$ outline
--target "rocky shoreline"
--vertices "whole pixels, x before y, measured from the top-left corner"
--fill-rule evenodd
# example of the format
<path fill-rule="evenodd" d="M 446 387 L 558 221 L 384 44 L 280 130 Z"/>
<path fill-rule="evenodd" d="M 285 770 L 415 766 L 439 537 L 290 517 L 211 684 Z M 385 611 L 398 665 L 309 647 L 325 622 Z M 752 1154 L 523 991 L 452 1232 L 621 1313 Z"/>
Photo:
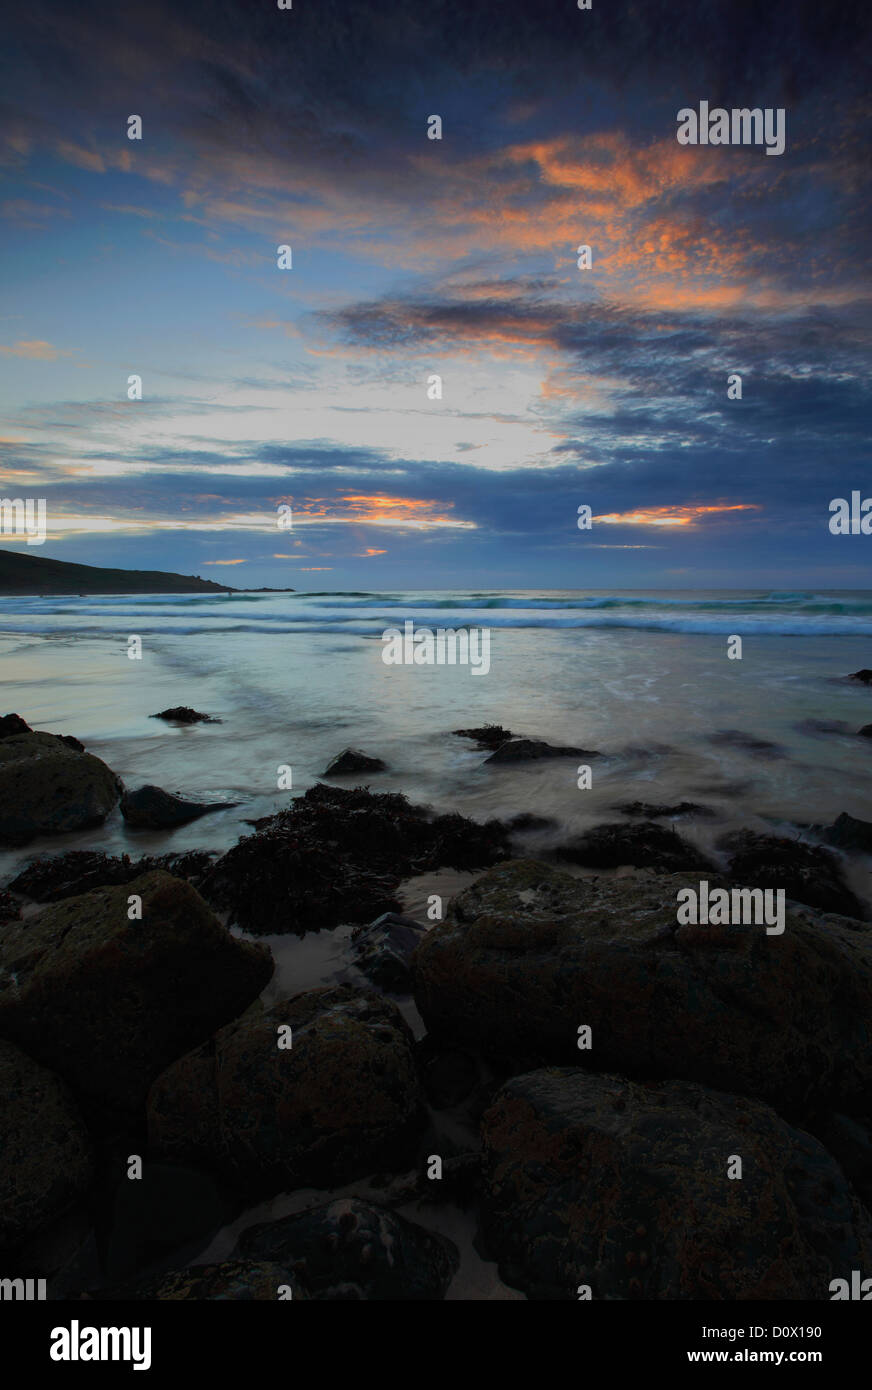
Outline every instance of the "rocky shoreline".
<path fill-rule="evenodd" d="M 64 1299 L 438 1299 L 442 1298 L 828 1300 L 830 1281 L 872 1267 L 872 910 L 849 886 L 844 865 L 872 849 L 872 824 L 846 815 L 788 838 L 746 830 L 717 842 L 717 859 L 703 853 L 673 825 L 711 813 L 699 804 L 622 803 L 615 819 L 530 856 L 541 818 L 520 814 L 483 824 L 335 779 L 378 776 L 382 759 L 346 748 L 311 787 L 220 857 L 208 850 L 138 858 L 64 849 L 35 859 L 0 888 L 0 1071 L 7 1103 L 0 1114 L 0 1253 L 4 1272 L 49 1279 L 49 1297 Z M 0 720 L 0 841 L 13 845 L 101 823 L 117 805 L 130 824 L 172 829 L 228 803 L 197 803 L 158 787 L 129 789 L 77 740 L 34 731 L 16 714 Z M 787 901 L 784 934 L 770 937 L 759 925 L 678 924 L 676 898 L 705 879 L 713 888 L 781 890 Z M 352 926 L 341 979 L 265 999 L 276 962 L 266 938 L 287 938 L 290 965 L 305 936 Z M 599 756 L 488 726 L 456 731 L 493 763 Z M 466 887 L 414 917 L 404 911 L 403 884 L 447 869 L 466 875 Z M 468 1293 L 475 1263 L 492 1269 L 488 1294 Z M 156 717 L 203 723 L 209 718 L 181 705 Z"/>

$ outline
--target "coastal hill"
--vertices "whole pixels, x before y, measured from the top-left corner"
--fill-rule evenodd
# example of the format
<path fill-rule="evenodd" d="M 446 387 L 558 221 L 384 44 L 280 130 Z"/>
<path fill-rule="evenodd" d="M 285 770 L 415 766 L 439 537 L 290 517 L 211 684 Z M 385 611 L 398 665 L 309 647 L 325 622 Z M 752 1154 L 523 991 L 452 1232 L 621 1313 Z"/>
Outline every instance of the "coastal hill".
<path fill-rule="evenodd" d="M 246 592 L 208 580 L 168 572 L 104 568 L 59 561 L 0 548 L 0 595 L 71 595 L 185 593 L 227 593 Z M 293 592 L 293 590 L 265 590 L 247 592 Z"/>

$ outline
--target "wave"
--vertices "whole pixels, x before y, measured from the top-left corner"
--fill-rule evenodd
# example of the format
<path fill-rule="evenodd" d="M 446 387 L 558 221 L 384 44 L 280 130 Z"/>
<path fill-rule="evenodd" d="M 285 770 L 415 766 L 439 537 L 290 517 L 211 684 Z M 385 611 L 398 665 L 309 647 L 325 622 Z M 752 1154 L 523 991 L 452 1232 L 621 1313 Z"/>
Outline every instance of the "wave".
<path fill-rule="evenodd" d="M 494 629 L 622 629 L 707 635 L 837 636 L 872 637 L 872 593 L 788 591 L 689 594 L 552 592 L 410 592 L 328 591 L 220 596 L 176 595 L 5 599 L 0 631 L 12 635 L 112 638 L 132 631 L 144 636 L 179 636 L 257 633 L 273 635 L 304 633 L 374 637 L 410 618 L 418 627 L 486 627 Z"/>

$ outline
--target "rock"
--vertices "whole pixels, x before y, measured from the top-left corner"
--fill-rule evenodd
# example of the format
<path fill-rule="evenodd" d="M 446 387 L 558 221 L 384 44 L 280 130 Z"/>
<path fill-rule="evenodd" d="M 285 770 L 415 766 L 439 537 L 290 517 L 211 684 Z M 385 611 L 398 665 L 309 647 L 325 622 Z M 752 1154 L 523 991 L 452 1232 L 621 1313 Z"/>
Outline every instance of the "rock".
<path fill-rule="evenodd" d="M 486 724 L 479 727 L 452 731 L 454 735 L 474 740 L 479 748 L 486 749 L 495 749 L 515 736 L 510 731 L 498 725 L 492 724 Z"/>
<path fill-rule="evenodd" d="M 630 878 L 579 879 L 532 860 L 518 860 L 491 869 L 452 900 L 446 920 L 426 933 L 413 958 L 414 1000 L 433 1040 L 467 1048 L 522 1068 L 551 1063 L 585 1065 L 639 1077 L 684 1078 L 758 1097 L 786 1111 L 801 1114 L 820 1104 L 863 1114 L 872 1086 L 872 927 L 848 919 L 790 909 L 782 936 L 770 936 L 759 926 L 677 926 L 677 891 L 700 886 L 686 875 L 639 874 Z M 592 1050 L 578 1049 L 578 1030 L 583 1024 L 592 1028 Z"/>
<path fill-rule="evenodd" d="M 665 873 L 696 869 L 707 872 L 713 868 L 701 851 L 675 832 L 645 820 L 637 824 L 611 823 L 599 825 L 557 848 L 553 853 L 561 860 L 591 867 L 610 868 L 626 865 L 654 868 Z"/>
<path fill-rule="evenodd" d="M 163 1273 L 141 1283 L 98 1290 L 89 1294 L 89 1298 L 98 1301 L 275 1301 L 280 1298 L 280 1290 L 290 1290 L 291 1300 L 303 1300 L 308 1296 L 293 1275 L 278 1265 L 261 1261 L 233 1260 L 211 1265 L 195 1265 L 185 1269 Z"/>
<path fill-rule="evenodd" d="M 409 966 L 412 955 L 426 929 L 412 919 L 395 913 L 385 913 L 368 927 L 351 933 L 356 965 L 378 987 L 392 993 L 407 995 L 411 993 L 412 984 Z"/>
<path fill-rule="evenodd" d="M 46 732 L 10 734 L 0 741 L 0 841 L 21 845 L 39 834 L 56 834 L 102 823 L 118 800 L 122 785 L 113 773 L 99 758 L 72 749 L 59 738 Z"/>
<path fill-rule="evenodd" d="M 489 1251 L 497 1256 L 501 1277 L 534 1299 L 577 1300 L 579 1285 L 588 1285 L 594 1300 L 830 1300 L 830 1280 L 872 1266 L 872 1222 L 832 1156 L 810 1135 L 787 1124 L 764 1104 L 674 1080 L 640 1086 L 617 1076 L 589 1075 L 574 1069 L 553 1069 L 514 1078 L 501 1091 L 482 1122 L 486 1183 L 481 1225 Z M 741 1181 L 726 1176 L 734 1155 L 743 1161 Z"/>
<path fill-rule="evenodd" d="M 158 869 L 195 883 L 211 866 L 215 854 L 205 851 L 193 851 L 131 860 L 127 855 L 116 857 L 90 851 L 68 851 L 62 854 L 37 858 L 29 863 L 8 885 L 11 891 L 42 903 L 57 901 L 86 892 L 97 887 L 128 883 L 146 873 Z"/>
<path fill-rule="evenodd" d="M 848 676 L 848 679 L 860 682 L 866 685 L 872 685 L 872 670 L 864 668 Z"/>
<path fill-rule="evenodd" d="M 236 1215 L 236 1207 L 221 1191 L 211 1175 L 186 1168 L 158 1163 L 149 1159 L 143 1166 L 142 1177 L 134 1181 L 122 1179 L 115 1192 L 111 1234 L 106 1262 L 106 1272 L 112 1280 L 129 1278 L 156 1260 L 188 1246 L 192 1257 L 204 1249 L 209 1238 Z"/>
<path fill-rule="evenodd" d="M 333 758 L 322 776 L 340 776 L 356 774 L 367 772 L 377 772 L 387 770 L 387 765 L 383 760 L 369 756 L 358 750 L 348 747 Z"/>
<path fill-rule="evenodd" d="M 85 745 L 78 739 L 71 735 L 55 735 L 63 744 L 79 752 L 85 752 Z"/>
<path fill-rule="evenodd" d="M 256 833 L 244 838 L 217 862 L 199 886 L 204 896 L 244 929 L 257 934 L 295 932 L 299 935 L 344 923 L 369 922 L 383 913 L 401 909 L 397 894 L 403 879 L 445 866 L 462 869 L 489 865 L 509 852 L 505 828 L 496 821 L 481 825 L 456 814 L 435 816 L 400 795 L 316 784 L 278 815 L 255 821 Z"/>
<path fill-rule="evenodd" d="M 837 818 L 833 825 L 827 829 L 827 837 L 830 843 L 839 848 L 872 853 L 872 822 L 859 819 L 851 816 L 847 813 L 842 813 Z"/>
<path fill-rule="evenodd" d="M 171 1062 L 251 1004 L 271 977 L 274 961 L 264 948 L 232 938 L 191 886 L 162 872 L 153 872 L 120 887 L 101 888 L 46 908 L 40 913 L 6 927 L 0 937 L 0 1034 L 27 1049 L 34 1057 L 51 1065 L 82 1095 L 132 1111 L 142 1104 L 150 1081 Z M 142 921 L 128 920 L 128 894 L 142 899 Z"/>
<path fill-rule="evenodd" d="M 650 820 L 669 817 L 690 816 L 711 817 L 716 814 L 711 808 L 691 802 L 683 801 L 674 805 L 658 803 L 649 803 L 640 801 L 616 804 L 615 809 L 628 816 L 641 817 Z"/>
<path fill-rule="evenodd" d="M 33 732 L 29 725 L 16 713 L 11 713 L 0 718 L 0 739 L 4 739 L 19 734 L 25 734 Z"/>
<path fill-rule="evenodd" d="M 68 1089 L 56 1076 L 7 1041 L 0 1041 L 0 1155 L 0 1250 L 9 1250 L 53 1223 L 87 1192 L 92 1176 L 92 1154 L 85 1127 Z M 11 1275 L 13 1270 L 7 1267 L 2 1273 Z"/>
<path fill-rule="evenodd" d="M 127 823 L 138 828 L 167 829 L 182 825 L 213 811 L 229 809 L 239 803 L 223 802 L 201 803 L 184 800 L 156 786 L 146 785 L 132 792 L 125 792 L 121 800 L 121 813 Z"/>
<path fill-rule="evenodd" d="M 741 730 L 731 729 L 719 731 L 710 736 L 709 741 L 718 746 L 732 747 L 768 760 L 783 757 L 785 752 L 780 746 L 772 742 L 755 736 Z"/>
<path fill-rule="evenodd" d="M 784 838 L 743 830 L 724 839 L 720 844 L 731 851 L 728 867 L 731 877 L 739 884 L 784 890 L 787 898 L 830 912 L 863 919 L 866 915 L 864 907 L 844 881 L 837 858 L 827 849 Z"/>
<path fill-rule="evenodd" d="M 147 1110 L 152 1154 L 167 1161 L 206 1166 L 218 1172 L 250 1199 L 253 1192 L 266 1194 L 303 1185 L 322 1187 L 342 1184 L 384 1166 L 404 1165 L 421 1121 L 421 1100 L 410 1031 L 395 1005 L 380 996 L 344 986 L 312 990 L 274 1005 L 267 1011 L 255 1007 L 167 1069 L 152 1086 Z M 279 1036 L 290 1036 L 292 1047 L 279 1048 Z M 291 1035 L 279 1035 L 282 1024 L 291 1027 Z"/>
<path fill-rule="evenodd" d="M 189 707 L 180 706 L 166 709 L 149 717 L 176 723 L 189 724 L 200 722 L 209 723 L 222 723 L 223 721 L 196 711 Z"/>
<path fill-rule="evenodd" d="M 266 1224 L 262 1224 L 243 1230 L 234 1253 L 242 1257 L 273 1262 L 285 1269 L 292 1269 L 314 1298 L 323 1300 L 386 1301 L 441 1300 L 459 1266 L 459 1256 L 454 1243 L 393 1212 L 356 1198 L 342 1198 Z"/>
<path fill-rule="evenodd" d="M 495 751 L 485 760 L 485 764 L 498 763 L 511 763 L 569 756 L 576 757 L 599 757 L 596 752 L 575 747 L 567 747 L 553 746 L 543 741 L 518 738 L 513 738 L 499 744 Z"/>
<path fill-rule="evenodd" d="M 872 738 L 872 724 L 864 726 L 858 731 L 858 735 L 863 737 Z"/>

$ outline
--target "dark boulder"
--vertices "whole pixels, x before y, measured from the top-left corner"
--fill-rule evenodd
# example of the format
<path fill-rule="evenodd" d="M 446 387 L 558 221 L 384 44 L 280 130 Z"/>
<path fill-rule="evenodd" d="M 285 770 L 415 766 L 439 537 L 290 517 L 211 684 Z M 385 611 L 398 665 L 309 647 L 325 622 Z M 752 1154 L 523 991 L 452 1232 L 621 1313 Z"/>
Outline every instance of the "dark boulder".
<path fill-rule="evenodd" d="M 376 993 L 343 986 L 312 990 L 264 1009 L 256 1006 L 168 1068 L 152 1085 L 147 1107 L 151 1153 L 165 1161 L 206 1167 L 218 1173 L 247 1197 L 307 1185 L 324 1187 L 342 1184 L 379 1168 L 408 1166 L 422 1121 L 422 1104 L 411 1033 L 397 1007 Z"/>
<path fill-rule="evenodd" d="M 543 741 L 520 738 L 513 738 L 499 744 L 495 751 L 484 761 L 488 764 L 497 763 L 512 763 L 562 757 L 583 757 L 588 758 L 601 756 L 596 752 L 572 746 L 553 746 Z"/>
<path fill-rule="evenodd" d="M 845 850 L 872 853 L 872 822 L 859 819 L 842 812 L 827 832 L 827 838 L 830 844 Z"/>
<path fill-rule="evenodd" d="M 513 1078 L 498 1095 L 482 1124 L 486 1178 L 482 1224 L 487 1250 L 498 1259 L 502 1279 L 536 1299 L 575 1301 L 584 1285 L 594 1300 L 829 1300 L 831 1279 L 872 1267 L 872 1220 L 831 1155 L 811 1135 L 784 1122 L 765 1104 L 675 1080 L 641 1086 L 617 1076 L 585 1074 L 576 1069 L 552 1069 Z"/>
<path fill-rule="evenodd" d="M 142 1106 L 150 1081 L 172 1061 L 247 1007 L 272 977 L 273 959 L 262 947 L 233 938 L 189 884 L 157 871 L 122 886 L 102 888 L 51 906 L 21 922 L 9 924 L 0 935 L 0 1033 L 52 1067 L 82 1096 L 129 1111 Z M 130 893 L 141 898 L 142 920 L 127 917 Z"/>
<path fill-rule="evenodd" d="M 234 1254 L 248 1259 L 268 1261 L 294 1272 L 313 1297 L 323 1300 L 383 1301 L 442 1300 L 460 1262 L 455 1244 L 390 1210 L 355 1198 L 344 1198 L 242 1231 Z"/>
<path fill-rule="evenodd" d="M 858 731 L 858 735 L 863 737 L 872 738 L 872 724 L 864 726 Z"/>
<path fill-rule="evenodd" d="M 0 1251 L 9 1250 L 52 1224 L 86 1193 L 92 1178 L 92 1154 L 88 1136 L 78 1109 L 66 1086 L 55 1075 L 7 1041 L 0 1042 Z M 7 1265 L 2 1274 L 12 1273 Z"/>
<path fill-rule="evenodd" d="M 180 826 L 211 812 L 229 809 L 239 803 L 223 802 L 201 803 L 185 800 L 154 785 L 146 785 L 131 792 L 125 791 L 121 799 L 121 814 L 128 824 L 137 828 L 158 829 L 168 829 Z"/>
<path fill-rule="evenodd" d="M 4 739 L 19 734 L 25 734 L 33 732 L 30 726 L 16 713 L 11 713 L 7 715 L 0 717 L 0 739 Z"/>
<path fill-rule="evenodd" d="M 864 668 L 848 676 L 848 679 L 856 681 L 866 685 L 872 685 L 872 670 Z"/>
<path fill-rule="evenodd" d="M 786 913 L 784 934 L 768 936 L 763 926 L 677 925 L 677 892 L 700 885 L 687 875 L 638 874 L 627 878 L 577 878 L 534 860 L 517 860 L 491 869 L 453 899 L 446 920 L 427 931 L 413 958 L 414 998 L 434 1045 L 468 1048 L 517 1069 L 553 1063 L 612 1070 L 635 1077 L 682 1078 L 759 1097 L 794 1114 L 807 1114 L 818 1105 L 864 1114 L 872 1088 L 872 928 L 860 922 L 793 908 Z M 579 1028 L 591 1028 L 590 1049 L 580 1048 Z"/>
<path fill-rule="evenodd" d="M 40 834 L 56 834 L 100 824 L 117 803 L 121 789 L 120 781 L 107 765 L 93 755 L 73 749 L 65 741 L 47 732 L 12 733 L 0 741 L 0 842 L 23 844 Z"/>
<path fill-rule="evenodd" d="M 368 755 L 358 750 L 348 747 L 333 758 L 322 776 L 340 776 L 351 775 L 368 772 L 377 772 L 386 770 L 387 764 L 382 760 Z"/>
<path fill-rule="evenodd" d="M 411 957 L 426 929 L 412 919 L 396 913 L 385 913 L 369 926 L 351 933 L 356 966 L 378 987 L 390 993 L 406 995 L 411 993 L 412 985 L 410 966 Z"/>
<path fill-rule="evenodd" d="M 180 706 L 170 708 L 152 715 L 149 717 L 175 723 L 188 724 L 200 722 L 205 723 L 222 723 L 222 721 L 188 707 Z"/>

